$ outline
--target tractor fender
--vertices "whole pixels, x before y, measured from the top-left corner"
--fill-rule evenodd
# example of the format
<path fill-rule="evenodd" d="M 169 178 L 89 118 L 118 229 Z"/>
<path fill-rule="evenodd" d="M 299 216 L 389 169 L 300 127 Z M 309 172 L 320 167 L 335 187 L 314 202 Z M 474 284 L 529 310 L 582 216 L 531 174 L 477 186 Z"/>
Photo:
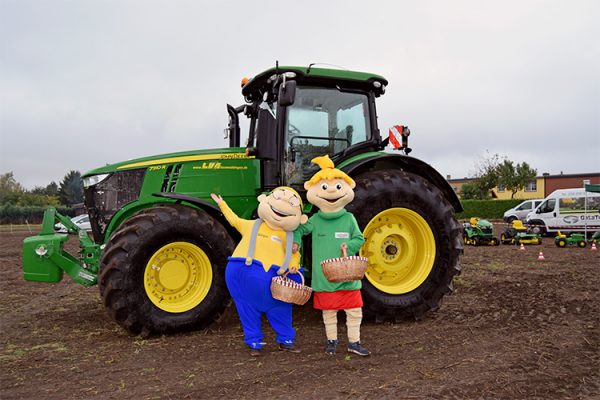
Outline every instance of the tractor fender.
<path fill-rule="evenodd" d="M 160 205 L 180 204 L 204 211 L 212 217 L 221 222 L 227 231 L 234 240 L 239 237 L 239 233 L 227 222 L 219 208 L 210 202 L 191 196 L 181 194 L 166 192 L 159 192 L 151 194 L 155 198 L 159 198 L 149 202 L 140 203 L 132 208 L 123 208 L 116 213 L 111 220 L 109 225 L 105 231 L 103 244 L 107 242 L 110 236 L 124 221 L 143 210 L 152 207 Z"/>
<path fill-rule="evenodd" d="M 416 158 L 400 154 L 378 153 L 378 154 L 359 159 L 351 162 L 340 168 L 350 176 L 355 176 L 363 172 L 376 170 L 395 169 L 403 170 L 420 176 L 440 190 L 453 207 L 456 213 L 463 211 L 463 208 L 457 195 L 450 185 L 441 174 L 428 164 Z"/>

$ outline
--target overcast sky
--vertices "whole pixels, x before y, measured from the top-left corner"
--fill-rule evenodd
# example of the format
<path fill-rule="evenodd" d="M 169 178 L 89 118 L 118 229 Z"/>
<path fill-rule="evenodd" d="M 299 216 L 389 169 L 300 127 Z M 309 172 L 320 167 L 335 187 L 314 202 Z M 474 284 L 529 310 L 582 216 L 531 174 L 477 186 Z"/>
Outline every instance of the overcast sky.
<path fill-rule="evenodd" d="M 287 1 L 54 1 L 0 0 L 0 173 L 11 172 L 26 188 L 60 181 L 69 170 L 85 171 L 106 164 L 159 153 L 228 146 L 221 133 L 227 122 L 225 103 L 241 106 L 240 80 L 275 65 L 307 65 L 314 62 L 335 64 L 349 69 L 378 73 L 389 79 L 388 91 L 378 102 L 379 127 L 385 135 L 390 126 L 400 123 L 410 126 L 412 155 L 433 165 L 440 173 L 456 178 L 474 174 L 476 163 L 489 153 L 497 153 L 516 162 L 526 161 L 541 174 L 600 172 L 600 2 L 596 1 Z"/>

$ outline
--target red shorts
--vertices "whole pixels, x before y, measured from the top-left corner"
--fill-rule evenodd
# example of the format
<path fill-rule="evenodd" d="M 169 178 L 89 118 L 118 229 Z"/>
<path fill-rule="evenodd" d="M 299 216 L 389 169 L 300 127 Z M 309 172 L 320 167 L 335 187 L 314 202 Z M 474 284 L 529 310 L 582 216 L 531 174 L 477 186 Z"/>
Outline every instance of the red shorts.
<path fill-rule="evenodd" d="M 339 310 L 363 307 L 362 295 L 360 290 L 340 290 L 342 291 L 328 292 L 314 292 L 313 301 L 314 308 L 322 310 Z"/>

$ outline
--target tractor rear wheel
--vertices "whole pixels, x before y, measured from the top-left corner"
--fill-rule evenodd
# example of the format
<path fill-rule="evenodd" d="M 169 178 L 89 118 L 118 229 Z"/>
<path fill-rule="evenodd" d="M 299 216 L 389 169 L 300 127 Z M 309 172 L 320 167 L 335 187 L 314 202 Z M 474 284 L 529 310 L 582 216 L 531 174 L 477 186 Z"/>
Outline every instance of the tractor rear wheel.
<path fill-rule="evenodd" d="M 439 189 L 417 175 L 397 170 L 367 172 L 356 177 L 355 199 L 347 208 L 355 217 L 365 236 L 365 243 L 361 250 L 361 255 L 369 258 L 369 267 L 363 280 L 364 316 L 375 317 L 378 321 L 408 317 L 421 318 L 426 311 L 438 309 L 443 296 L 452 292 L 452 278 L 460 272 L 459 256 L 463 249 L 462 226 L 454 219 L 454 210 Z"/>
<path fill-rule="evenodd" d="M 224 227 L 209 215 L 181 205 L 165 205 L 143 210 L 126 221 L 114 232 L 107 243 L 100 261 L 99 286 L 103 302 L 113 319 L 131 333 L 146 335 L 153 333 L 178 332 L 203 328 L 218 318 L 229 303 L 229 297 L 224 278 L 224 272 L 227 258 L 233 250 L 234 244 Z"/>

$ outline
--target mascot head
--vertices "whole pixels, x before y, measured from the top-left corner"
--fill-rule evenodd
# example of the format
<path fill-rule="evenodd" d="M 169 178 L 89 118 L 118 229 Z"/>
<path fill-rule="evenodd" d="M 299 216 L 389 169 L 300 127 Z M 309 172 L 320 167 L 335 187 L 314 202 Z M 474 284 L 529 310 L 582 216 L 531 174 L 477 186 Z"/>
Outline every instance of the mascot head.
<path fill-rule="evenodd" d="M 300 224 L 304 224 L 308 219 L 307 215 L 302 214 L 302 201 L 299 194 L 293 189 L 288 187 L 278 187 L 270 192 L 268 195 L 262 194 L 257 197 L 259 204 L 257 214 L 272 230 L 294 231 Z"/>
<path fill-rule="evenodd" d="M 341 170 L 335 168 L 333 161 L 327 155 L 314 158 L 311 162 L 317 164 L 321 169 L 309 181 L 305 182 L 304 187 L 307 191 L 307 198 L 310 203 L 316 206 L 323 212 L 336 212 L 341 210 L 354 199 L 354 193 L 353 189 L 356 185 L 354 180 Z"/>

